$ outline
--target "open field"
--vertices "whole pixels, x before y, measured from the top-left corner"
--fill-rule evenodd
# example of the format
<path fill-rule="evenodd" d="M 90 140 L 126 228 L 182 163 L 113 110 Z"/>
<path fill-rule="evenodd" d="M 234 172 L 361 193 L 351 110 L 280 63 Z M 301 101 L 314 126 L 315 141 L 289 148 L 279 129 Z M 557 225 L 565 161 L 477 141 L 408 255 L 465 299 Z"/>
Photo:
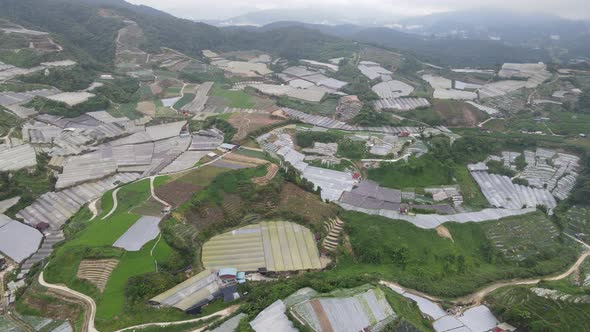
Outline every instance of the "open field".
<path fill-rule="evenodd" d="M 155 189 L 156 195 L 163 200 L 177 207 L 189 199 L 200 190 L 205 187 L 218 175 L 227 171 L 226 169 L 211 166 L 207 166 L 193 171 L 173 176 L 172 180 L 162 185 Z"/>
<path fill-rule="evenodd" d="M 314 230 L 319 231 L 325 221 L 335 217 L 337 210 L 334 206 L 320 201 L 317 195 L 307 192 L 292 183 L 286 183 L 280 193 L 280 202 L 278 206 L 278 211 L 293 212 L 299 214 L 308 220 Z"/>
<path fill-rule="evenodd" d="M 396 281 L 404 286 L 431 294 L 450 297 L 466 294 L 492 281 L 548 274 L 562 270 L 577 258 L 577 251 L 573 248 L 572 241 L 561 243 L 556 240 L 552 241 L 550 247 L 538 252 L 535 259 L 529 259 L 527 264 L 520 264 L 506 260 L 500 251 L 496 250 L 485 229 L 494 229 L 498 233 L 512 230 L 502 224 L 506 223 L 524 221 L 534 218 L 543 218 L 540 213 L 502 219 L 498 221 L 466 224 L 446 223 L 445 227 L 450 231 L 454 241 L 439 236 L 435 230 L 421 230 L 407 222 L 394 220 L 352 212 L 345 212 L 340 218 L 346 222 L 345 229 L 350 238 L 353 254 L 353 258 L 346 255 L 340 257 L 335 272 L 344 275 L 368 274 Z M 538 240 L 547 239 L 543 232 L 530 232 L 534 236 L 538 236 Z M 513 254 L 524 253 L 531 248 L 518 248 Z M 534 223 L 525 224 L 528 229 L 536 227 Z M 503 237 L 507 239 L 511 236 L 503 233 Z"/>
<path fill-rule="evenodd" d="M 210 92 L 210 96 L 215 97 L 223 101 L 226 105 L 226 107 L 239 108 L 250 109 L 255 108 L 255 103 L 251 100 L 252 96 L 244 91 L 232 91 L 224 89 L 218 84 L 214 84 L 212 89 Z"/>
<path fill-rule="evenodd" d="M 274 125 L 285 120 L 273 118 L 270 114 L 250 113 L 237 113 L 231 115 L 228 121 L 237 131 L 233 138 L 236 141 L 240 141 L 248 137 L 248 134 L 254 131 L 267 126 Z"/>
<path fill-rule="evenodd" d="M 20 298 L 16 301 L 16 308 L 20 315 L 51 317 L 57 321 L 67 321 L 71 322 L 76 330 L 81 330 L 84 313 L 84 304 L 70 298 L 66 298 L 60 295 L 41 287 L 38 283 L 34 282 L 31 286 L 27 288 Z M 0 330 L 2 330 L 1 323 L 0 324 Z"/>
<path fill-rule="evenodd" d="M 368 178 L 377 182 L 386 187 L 400 189 L 418 187 L 424 187 L 438 185 L 453 184 L 450 171 L 446 166 L 436 159 L 427 155 L 420 158 L 412 158 L 407 162 L 390 163 L 378 168 L 368 170 Z"/>

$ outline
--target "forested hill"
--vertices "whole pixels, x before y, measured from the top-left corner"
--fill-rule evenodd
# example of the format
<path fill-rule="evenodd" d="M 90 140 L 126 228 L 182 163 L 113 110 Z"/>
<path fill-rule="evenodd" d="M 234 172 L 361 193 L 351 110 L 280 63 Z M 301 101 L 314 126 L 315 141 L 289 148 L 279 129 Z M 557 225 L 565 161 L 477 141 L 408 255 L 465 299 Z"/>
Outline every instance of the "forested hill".
<path fill-rule="evenodd" d="M 66 45 L 82 50 L 84 54 L 99 62 L 106 63 L 113 63 L 117 31 L 124 25 L 123 19 L 133 20 L 143 29 L 146 41 L 140 47 L 145 50 L 153 52 L 162 47 L 168 47 L 193 56 L 199 55 L 202 49 L 213 49 L 219 51 L 225 51 L 245 49 L 257 49 L 290 59 L 305 57 L 314 58 L 325 58 L 338 55 L 342 49 L 350 50 L 354 47 L 354 43 L 341 40 L 332 36 L 327 36 L 317 31 L 299 27 L 280 28 L 267 31 L 251 32 L 224 30 L 205 24 L 179 18 L 146 6 L 136 6 L 121 0 L 0 0 L 0 17 L 29 28 L 47 31 L 61 37 Z"/>
<path fill-rule="evenodd" d="M 289 21 L 271 23 L 256 30 L 261 31 L 271 31 L 278 28 L 286 29 L 296 27 L 319 31 L 326 35 L 375 45 L 403 52 L 411 52 L 424 61 L 447 67 L 474 66 L 492 66 L 507 62 L 535 62 L 542 61 L 546 62 L 550 60 L 549 55 L 546 50 L 514 45 L 508 45 L 499 41 L 476 39 L 438 38 L 431 38 L 399 31 L 394 29 L 382 27 L 364 27 L 353 25 L 336 25 L 332 26 L 317 24 L 311 24 Z"/>

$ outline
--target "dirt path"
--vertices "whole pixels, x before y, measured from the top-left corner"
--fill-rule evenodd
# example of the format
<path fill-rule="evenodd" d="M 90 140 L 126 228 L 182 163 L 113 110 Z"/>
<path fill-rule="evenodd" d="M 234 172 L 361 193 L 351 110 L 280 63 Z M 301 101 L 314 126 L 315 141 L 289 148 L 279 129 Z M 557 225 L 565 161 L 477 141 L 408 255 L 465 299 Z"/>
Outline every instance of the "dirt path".
<path fill-rule="evenodd" d="M 151 176 L 150 179 L 150 184 L 151 196 L 157 201 L 166 207 L 173 206 L 161 199 L 156 195 L 154 185 L 154 181 L 156 176 Z"/>
<path fill-rule="evenodd" d="M 445 226 L 441 225 L 439 225 L 436 229 L 437 234 L 441 237 L 449 239 L 453 242 L 454 242 L 454 240 L 450 232 Z"/>
<path fill-rule="evenodd" d="M 96 199 L 89 203 L 88 207 L 92 214 L 92 216 L 89 220 L 89 221 L 93 220 L 97 217 L 98 213 L 98 210 L 96 205 L 97 203 L 100 199 Z"/>
<path fill-rule="evenodd" d="M 113 206 L 111 210 L 110 210 L 108 214 L 101 218 L 101 220 L 104 220 L 111 216 L 116 210 L 118 205 L 117 195 L 119 190 L 122 188 L 120 187 L 116 189 L 112 192 L 113 204 Z"/>
<path fill-rule="evenodd" d="M 491 117 L 487 119 L 480 123 L 475 126 L 479 127 L 483 127 L 483 125 L 490 121 L 494 119 L 497 119 L 493 117 Z"/>
<path fill-rule="evenodd" d="M 183 84 L 182 88 L 181 89 L 181 98 L 179 100 L 183 98 L 184 98 L 185 93 L 184 91 L 186 86 L 187 86 L 186 82 L 182 82 Z M 171 108 L 177 112 L 178 113 L 182 112 L 181 111 L 181 110 L 176 109 L 173 104 Z"/>
<path fill-rule="evenodd" d="M 92 298 L 88 296 L 73 290 L 65 286 L 61 285 L 56 285 L 45 282 L 43 274 L 43 270 L 39 275 L 38 280 L 39 284 L 44 287 L 61 292 L 65 293 L 72 297 L 80 299 L 90 307 L 85 316 L 83 327 L 84 325 L 83 331 L 98 332 L 94 325 L 95 318 L 96 314 L 96 304 Z"/>
<path fill-rule="evenodd" d="M 134 330 L 143 329 L 149 327 L 165 327 L 184 324 L 189 323 L 196 323 L 205 320 L 209 319 L 216 316 L 220 316 L 220 320 L 230 315 L 239 309 L 239 305 L 235 305 L 225 309 L 206 316 L 189 320 L 170 322 L 148 323 L 129 327 L 115 331 L 116 332 L 121 332 L 130 330 Z M 201 330 L 202 328 L 196 329 Z"/>

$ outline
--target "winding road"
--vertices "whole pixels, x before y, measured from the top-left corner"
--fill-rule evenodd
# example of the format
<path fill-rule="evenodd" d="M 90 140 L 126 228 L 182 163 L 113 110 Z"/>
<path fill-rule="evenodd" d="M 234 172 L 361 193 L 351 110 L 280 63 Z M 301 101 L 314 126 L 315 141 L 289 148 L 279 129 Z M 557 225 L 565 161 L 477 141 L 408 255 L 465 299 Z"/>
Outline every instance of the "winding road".
<path fill-rule="evenodd" d="M 105 216 L 100 219 L 103 220 L 104 220 L 111 216 L 116 210 L 118 206 L 118 202 L 117 195 L 119 191 L 122 187 L 120 187 L 116 189 L 112 192 L 113 204 L 113 206 L 111 210 Z"/>

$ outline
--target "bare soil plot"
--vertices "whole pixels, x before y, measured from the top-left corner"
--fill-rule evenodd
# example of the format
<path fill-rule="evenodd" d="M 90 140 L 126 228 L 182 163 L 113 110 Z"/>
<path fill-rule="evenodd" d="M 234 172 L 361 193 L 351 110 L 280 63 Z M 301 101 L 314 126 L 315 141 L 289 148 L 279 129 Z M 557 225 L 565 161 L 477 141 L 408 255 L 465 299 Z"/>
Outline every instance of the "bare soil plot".
<path fill-rule="evenodd" d="M 437 227 L 436 228 L 437 235 L 438 235 L 443 238 L 447 238 L 454 242 L 453 238 L 449 230 L 445 226 L 441 225 Z"/>
<path fill-rule="evenodd" d="M 178 206 L 188 200 L 196 193 L 207 186 L 216 176 L 227 171 L 227 169 L 211 166 L 207 166 L 179 175 L 173 175 L 174 179 L 166 184 L 162 185 L 155 189 L 156 195 L 174 206 Z M 204 206 L 196 210 L 188 209 L 185 216 L 175 212 L 172 215 L 180 220 L 185 220 L 191 223 L 198 228 L 205 226 L 210 223 L 214 223 L 223 220 L 223 210 L 212 206 Z"/>
<path fill-rule="evenodd" d="M 84 311 L 84 303 L 74 300 L 70 297 L 66 298 L 59 294 L 53 291 L 44 289 L 35 282 L 31 287 L 28 287 L 20 299 L 21 305 L 36 311 L 43 313 L 44 316 L 51 317 L 56 320 L 63 320 L 73 322 L 77 322 Z"/>
<path fill-rule="evenodd" d="M 461 101 L 439 100 L 435 99 L 433 102 L 433 107 L 436 113 L 438 113 L 443 120 L 443 123 L 448 126 L 474 127 L 488 117 L 485 113 L 468 104 Z"/>
<path fill-rule="evenodd" d="M 271 114 L 249 113 L 238 113 L 231 116 L 228 121 L 233 127 L 237 129 L 237 132 L 234 136 L 233 141 L 240 141 L 246 138 L 249 133 L 266 126 L 273 125 L 281 122 L 285 120 L 274 118 Z"/>
<path fill-rule="evenodd" d="M 156 105 L 151 101 L 142 101 L 144 102 L 139 102 L 136 109 L 137 111 L 148 116 L 155 117 L 156 113 Z"/>
<path fill-rule="evenodd" d="M 325 220 L 331 219 L 336 216 L 337 208 L 329 204 L 323 202 L 315 195 L 306 191 L 291 183 L 284 184 L 284 186 L 280 194 L 280 202 L 278 206 L 278 211 L 287 211 L 294 212 L 301 215 L 309 221 L 315 229 L 320 229 L 322 226 Z"/>
<path fill-rule="evenodd" d="M 161 199 L 176 207 L 183 203 L 192 197 L 197 192 L 202 189 L 202 186 L 193 183 L 189 183 L 178 181 L 173 181 L 158 187 L 155 191 L 156 195 Z"/>
<path fill-rule="evenodd" d="M 119 261 L 115 259 L 110 259 L 88 260 L 86 259 L 81 261 L 78 269 L 77 276 L 78 278 L 87 280 L 96 285 L 99 290 L 103 292 L 111 273 L 115 268 L 118 265 Z"/>

